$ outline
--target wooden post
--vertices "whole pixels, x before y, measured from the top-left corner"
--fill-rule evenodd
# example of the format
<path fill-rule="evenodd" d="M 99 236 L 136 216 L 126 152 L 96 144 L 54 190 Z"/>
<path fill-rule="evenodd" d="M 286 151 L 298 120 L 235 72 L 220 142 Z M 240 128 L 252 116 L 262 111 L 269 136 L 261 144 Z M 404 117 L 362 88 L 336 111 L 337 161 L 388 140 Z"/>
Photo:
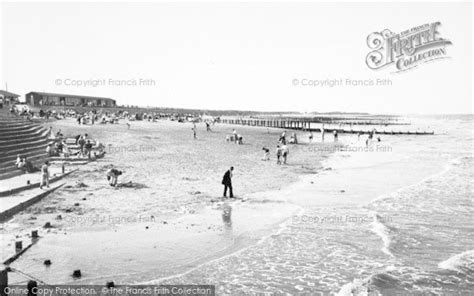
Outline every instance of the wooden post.
<path fill-rule="evenodd" d="M 8 270 L 6 269 L 2 269 L 4 270 L 0 271 L 0 296 L 8 296 L 8 295 L 5 290 L 6 290 L 6 287 L 8 287 Z"/>

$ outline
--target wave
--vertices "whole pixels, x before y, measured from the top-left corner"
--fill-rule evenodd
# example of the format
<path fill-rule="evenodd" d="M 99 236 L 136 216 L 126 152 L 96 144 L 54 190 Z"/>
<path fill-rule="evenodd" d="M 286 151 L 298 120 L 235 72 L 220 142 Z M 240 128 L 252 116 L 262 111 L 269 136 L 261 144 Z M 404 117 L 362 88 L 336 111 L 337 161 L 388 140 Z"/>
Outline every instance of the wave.
<path fill-rule="evenodd" d="M 466 273 L 467 274 L 472 274 L 473 271 L 474 273 L 474 250 L 470 250 L 459 254 L 457 254 L 444 261 L 440 262 L 438 265 L 439 268 L 449 270 Z"/>
<path fill-rule="evenodd" d="M 387 199 L 396 198 L 400 196 L 403 192 L 409 189 L 416 188 L 427 184 L 427 182 L 434 180 L 437 178 L 441 178 L 454 169 L 462 165 L 466 162 L 471 162 L 473 157 L 469 156 L 461 156 L 456 158 L 452 159 L 445 165 L 443 169 L 434 174 L 428 176 L 415 183 L 402 187 L 392 192 L 386 193 L 381 195 L 370 201 L 367 205 L 370 205 L 381 201 Z"/>
<path fill-rule="evenodd" d="M 390 252 L 389 248 L 391 243 L 390 230 L 386 225 L 381 222 L 381 218 L 378 214 L 374 213 L 373 214 L 373 221 L 371 224 L 371 230 L 382 239 L 383 243 L 382 252 L 392 257 L 394 257 L 394 255 Z"/>

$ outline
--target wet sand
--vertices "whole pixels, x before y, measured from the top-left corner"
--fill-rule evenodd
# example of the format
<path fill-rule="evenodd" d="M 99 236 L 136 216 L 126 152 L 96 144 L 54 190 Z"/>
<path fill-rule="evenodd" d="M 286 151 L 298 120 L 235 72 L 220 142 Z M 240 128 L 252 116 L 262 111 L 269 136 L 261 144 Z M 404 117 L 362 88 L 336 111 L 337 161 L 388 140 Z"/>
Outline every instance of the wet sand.
<path fill-rule="evenodd" d="M 133 122 L 130 130 L 123 123 L 116 125 L 78 125 L 73 119 L 49 123 L 55 131 L 60 128 L 67 137 L 86 133 L 105 144 L 107 153 L 105 158 L 83 166 L 67 179 L 68 183 L 60 190 L 17 216 L 2 227 L 8 247 L 12 248 L 15 237 L 26 241 L 31 230 L 40 229 L 41 240 L 11 266 L 33 275 L 50 284 L 77 282 L 103 284 L 107 280 L 113 280 L 117 283 L 134 283 L 164 278 L 191 270 L 201 264 L 256 244 L 263 238 L 278 230 L 278 225 L 300 210 L 299 206 L 285 203 L 292 193 L 288 188 L 303 176 L 317 173 L 322 170 L 321 161 L 331 153 L 327 150 L 307 148 L 330 144 L 310 144 L 291 145 L 288 165 L 277 166 L 274 153 L 281 130 L 256 127 L 233 126 L 215 124 L 212 133 L 206 133 L 204 124 L 198 124 L 198 140 L 193 139 L 192 124 L 166 121 L 152 122 Z M 222 200 L 222 175 L 231 166 L 235 167 L 233 183 L 236 200 Z M 124 170 L 117 188 L 109 187 L 104 172 L 112 167 Z M 224 137 L 231 134 L 233 127 L 244 136 L 244 146 L 226 142 Z M 261 161 L 264 146 L 272 149 L 271 161 Z M 82 269 L 83 278 L 75 281 L 70 275 L 74 269 Z M 41 229 L 48 220 L 53 224 L 53 229 Z M 299 133 L 300 142 L 307 141 L 307 133 Z M 42 263 L 47 258 L 54 263 L 46 268 Z M 12 282 L 24 279 L 13 277 Z"/>

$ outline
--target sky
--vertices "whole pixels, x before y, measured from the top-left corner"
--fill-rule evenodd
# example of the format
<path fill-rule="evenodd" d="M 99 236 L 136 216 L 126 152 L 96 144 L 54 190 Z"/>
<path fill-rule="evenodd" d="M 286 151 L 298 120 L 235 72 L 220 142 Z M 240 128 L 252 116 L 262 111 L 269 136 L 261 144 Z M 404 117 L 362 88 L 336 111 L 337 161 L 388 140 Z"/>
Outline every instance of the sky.
<path fill-rule="evenodd" d="M 116 99 L 118 104 L 162 107 L 272 111 L 328 112 L 332 111 L 407 114 L 419 113 L 424 114 L 472 113 L 472 3 L 445 3 L 433 2 L 411 3 L 294 3 L 288 2 L 168 3 L 76 2 L 3 2 L 1 8 L 1 71 L 0 88 L 22 95 L 35 91 L 109 97 Z M 394 73 L 394 67 L 374 71 L 366 65 L 366 56 L 371 50 L 367 45 L 367 35 L 387 29 L 399 33 L 417 26 L 440 21 L 439 35 L 453 43 L 445 48 L 449 58 L 423 64 L 409 71 Z M 340 85 L 322 84 L 325 81 L 341 81 Z"/>

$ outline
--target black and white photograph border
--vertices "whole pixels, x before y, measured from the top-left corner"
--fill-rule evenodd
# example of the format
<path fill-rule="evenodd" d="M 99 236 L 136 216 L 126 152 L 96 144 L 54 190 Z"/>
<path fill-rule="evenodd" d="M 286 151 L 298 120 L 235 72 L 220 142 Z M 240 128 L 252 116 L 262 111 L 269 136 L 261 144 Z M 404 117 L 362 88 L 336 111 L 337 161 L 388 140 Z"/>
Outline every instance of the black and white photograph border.
<path fill-rule="evenodd" d="M 473 164 L 472 1 L 252 1 L 1 1 L 0 6 L 0 249 L 3 265 L 0 269 L 0 295 L 48 296 L 271 295 L 471 295 L 474 290 Z"/>

